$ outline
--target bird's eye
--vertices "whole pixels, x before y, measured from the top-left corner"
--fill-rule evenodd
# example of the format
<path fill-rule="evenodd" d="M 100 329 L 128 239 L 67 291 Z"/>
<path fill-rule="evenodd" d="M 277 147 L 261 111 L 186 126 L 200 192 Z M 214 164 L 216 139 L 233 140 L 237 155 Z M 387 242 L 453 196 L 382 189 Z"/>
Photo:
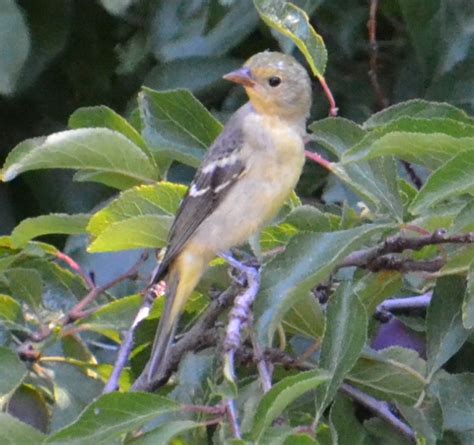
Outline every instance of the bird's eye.
<path fill-rule="evenodd" d="M 277 76 L 273 76 L 268 79 L 269 86 L 270 85 L 272 87 L 277 87 L 281 82 L 281 78 Z"/>

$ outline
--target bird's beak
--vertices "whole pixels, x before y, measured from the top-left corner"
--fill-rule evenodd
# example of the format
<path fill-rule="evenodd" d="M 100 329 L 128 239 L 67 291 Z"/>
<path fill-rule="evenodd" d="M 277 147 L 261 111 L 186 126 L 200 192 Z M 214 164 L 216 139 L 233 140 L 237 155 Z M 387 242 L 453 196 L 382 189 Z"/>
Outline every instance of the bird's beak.
<path fill-rule="evenodd" d="M 250 69 L 246 67 L 242 67 L 227 74 L 223 76 L 224 79 L 235 83 L 240 84 L 246 87 L 254 87 L 255 83 Z"/>

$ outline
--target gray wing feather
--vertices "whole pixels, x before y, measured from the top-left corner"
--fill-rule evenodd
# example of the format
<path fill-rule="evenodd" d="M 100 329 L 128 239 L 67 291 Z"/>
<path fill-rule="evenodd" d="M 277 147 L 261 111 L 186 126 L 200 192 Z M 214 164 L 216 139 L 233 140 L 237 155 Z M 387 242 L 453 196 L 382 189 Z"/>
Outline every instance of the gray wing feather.
<path fill-rule="evenodd" d="M 218 161 L 227 158 L 231 155 L 240 151 L 244 142 L 241 121 L 250 110 L 248 106 L 244 106 L 234 114 L 208 151 L 192 182 L 190 187 L 178 210 L 170 230 L 167 251 L 151 282 L 156 283 L 165 275 L 170 264 L 184 247 L 187 242 L 206 217 L 212 213 L 245 170 L 245 166 L 240 159 L 223 166 L 218 166 Z M 195 189 L 203 193 L 191 195 L 189 190 Z M 217 165 L 210 172 L 205 169 L 212 164 Z"/>

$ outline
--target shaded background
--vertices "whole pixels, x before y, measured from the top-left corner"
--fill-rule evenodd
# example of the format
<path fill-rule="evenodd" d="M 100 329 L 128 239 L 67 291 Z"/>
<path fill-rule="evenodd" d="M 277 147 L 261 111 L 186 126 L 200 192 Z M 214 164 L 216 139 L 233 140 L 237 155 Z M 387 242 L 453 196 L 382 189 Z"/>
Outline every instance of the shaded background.
<path fill-rule="evenodd" d="M 222 120 L 244 100 L 243 92 L 221 81 L 221 75 L 241 64 L 250 55 L 266 49 L 292 51 L 287 41 L 277 39 L 259 19 L 250 0 L 0 0 L 0 156 L 2 160 L 19 141 L 66 128 L 68 117 L 77 107 L 104 104 L 127 116 L 134 108 L 135 97 L 142 84 L 158 89 L 187 87 Z M 472 113 L 474 106 L 474 2 L 469 0 L 385 0 L 380 2 L 377 18 L 377 69 L 384 101 L 393 103 L 416 97 L 450 102 Z M 293 2 L 306 9 L 312 19 L 312 23 L 324 39 L 330 53 L 326 78 L 336 98 L 341 115 L 360 122 L 381 107 L 381 102 L 370 81 L 369 70 L 374 48 L 369 45 L 367 26 L 370 2 L 361 0 L 302 0 Z M 28 216 L 60 211 L 71 213 L 88 211 L 112 192 L 97 184 L 76 184 L 71 181 L 71 172 L 29 172 L 7 185 L 0 183 L 0 233 L 8 233 L 17 222 Z M 305 196 L 319 198 L 325 191 L 325 175 L 315 182 L 314 166 L 308 166 L 298 191 Z M 315 82 L 313 119 L 327 115 L 327 105 L 318 86 Z M 177 175 L 184 181 L 193 172 L 181 171 Z"/>

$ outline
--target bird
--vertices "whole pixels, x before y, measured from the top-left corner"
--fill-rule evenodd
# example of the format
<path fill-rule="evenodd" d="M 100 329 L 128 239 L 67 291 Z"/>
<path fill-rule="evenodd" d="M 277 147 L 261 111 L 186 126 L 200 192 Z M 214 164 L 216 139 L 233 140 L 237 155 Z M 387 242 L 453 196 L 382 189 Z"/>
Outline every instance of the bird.
<path fill-rule="evenodd" d="M 162 280 L 166 281 L 165 304 L 158 326 L 149 360 L 136 383 L 151 384 L 157 376 L 162 376 L 168 353 L 174 337 L 178 321 L 187 300 L 197 285 L 209 262 L 217 255 L 244 243 L 275 216 L 296 186 L 304 164 L 304 138 L 306 134 L 306 121 L 309 115 L 312 101 L 312 92 L 310 78 L 305 68 L 292 56 L 278 52 L 266 51 L 252 56 L 239 68 L 223 76 L 227 80 L 242 86 L 250 100 L 232 115 L 217 138 L 206 153 L 177 212 L 169 233 L 167 249 L 151 280 L 150 288 Z"/>

